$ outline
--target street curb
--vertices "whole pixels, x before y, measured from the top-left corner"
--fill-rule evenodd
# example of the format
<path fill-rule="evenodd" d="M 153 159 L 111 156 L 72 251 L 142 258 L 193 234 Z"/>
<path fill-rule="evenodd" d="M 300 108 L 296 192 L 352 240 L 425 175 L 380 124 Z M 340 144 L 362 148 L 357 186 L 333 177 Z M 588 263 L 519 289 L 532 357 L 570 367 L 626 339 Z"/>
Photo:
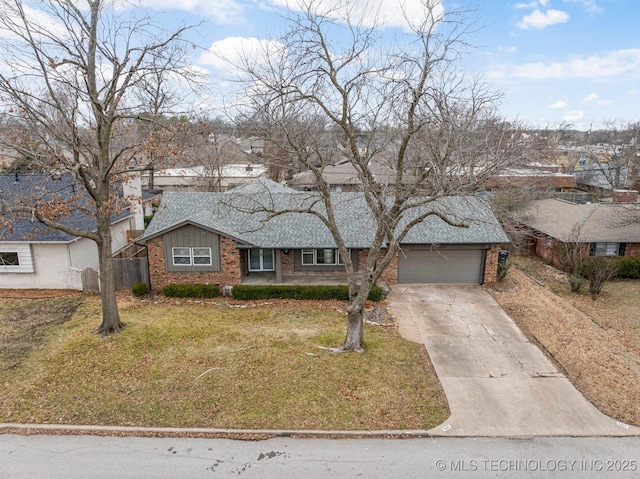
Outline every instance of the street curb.
<path fill-rule="evenodd" d="M 358 430 L 335 431 L 327 430 L 298 430 L 276 429 L 242 429 L 151 427 L 119 426 L 71 425 L 55 424 L 34 424 L 0 423 L 0 434 L 88 434 L 122 436 L 152 436 L 193 437 L 202 436 L 255 439 L 273 437 L 327 437 L 362 438 L 366 437 L 375 438 L 408 438 L 433 437 L 433 433 L 426 430 Z"/>

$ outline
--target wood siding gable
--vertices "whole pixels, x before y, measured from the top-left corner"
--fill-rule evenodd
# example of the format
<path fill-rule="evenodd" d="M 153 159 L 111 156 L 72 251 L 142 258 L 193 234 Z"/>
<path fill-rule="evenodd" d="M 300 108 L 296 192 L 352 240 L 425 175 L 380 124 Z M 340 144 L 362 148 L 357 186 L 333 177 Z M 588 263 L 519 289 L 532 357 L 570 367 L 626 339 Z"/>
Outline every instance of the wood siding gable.
<path fill-rule="evenodd" d="M 170 272 L 218 272 L 221 270 L 220 253 L 220 238 L 218 234 L 192 225 L 187 225 L 162 235 L 163 239 L 166 270 Z M 211 265 L 174 265 L 172 250 L 177 247 L 207 247 L 211 248 Z"/>

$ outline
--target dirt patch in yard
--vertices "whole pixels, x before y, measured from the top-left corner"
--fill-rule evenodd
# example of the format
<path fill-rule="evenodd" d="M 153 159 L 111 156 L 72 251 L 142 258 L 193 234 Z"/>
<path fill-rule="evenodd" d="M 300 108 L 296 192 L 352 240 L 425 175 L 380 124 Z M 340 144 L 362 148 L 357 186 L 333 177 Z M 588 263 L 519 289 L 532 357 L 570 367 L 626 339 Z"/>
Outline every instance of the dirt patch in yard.
<path fill-rule="evenodd" d="M 505 280 L 488 289 L 494 298 L 527 335 L 538 343 L 561 367 L 578 390 L 602 412 L 624 423 L 640 426 L 640 300 L 640 281 L 615 281 L 607 284 L 602 295 L 595 301 L 587 295 L 579 295 L 570 292 L 566 276 L 557 270 L 536 260 L 516 259 L 516 267 L 511 268 Z"/>
<path fill-rule="evenodd" d="M 71 319 L 82 301 L 84 296 L 76 291 L 72 292 L 65 290 L 10 290 L 18 293 L 14 296 L 5 293 L 9 290 L 0 290 L 0 370 L 15 369 L 29 354 L 33 350 L 39 347 L 45 340 L 48 330 Z"/>

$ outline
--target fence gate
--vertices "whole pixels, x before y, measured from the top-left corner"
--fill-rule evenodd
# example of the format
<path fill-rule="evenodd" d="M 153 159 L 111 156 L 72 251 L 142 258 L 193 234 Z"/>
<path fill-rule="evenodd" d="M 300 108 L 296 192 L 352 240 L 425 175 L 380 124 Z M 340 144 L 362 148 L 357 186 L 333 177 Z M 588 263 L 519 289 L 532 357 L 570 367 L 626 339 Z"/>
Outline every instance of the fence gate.
<path fill-rule="evenodd" d="M 82 271 L 81 277 L 82 281 L 82 285 L 83 291 L 92 292 L 100 292 L 100 284 L 98 271 L 90 267 Z"/>

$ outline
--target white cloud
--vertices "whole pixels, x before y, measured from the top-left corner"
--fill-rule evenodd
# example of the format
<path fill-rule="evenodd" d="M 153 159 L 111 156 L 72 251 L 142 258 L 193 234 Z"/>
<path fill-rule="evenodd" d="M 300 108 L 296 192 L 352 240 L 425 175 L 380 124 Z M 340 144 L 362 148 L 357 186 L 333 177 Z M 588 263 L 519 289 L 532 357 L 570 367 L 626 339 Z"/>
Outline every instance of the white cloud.
<path fill-rule="evenodd" d="M 517 53 L 518 51 L 518 50 L 517 46 L 507 46 L 505 47 L 501 47 L 499 50 L 499 51 L 507 53 Z"/>
<path fill-rule="evenodd" d="M 245 60 L 251 62 L 262 63 L 266 61 L 268 55 L 273 54 L 284 47 L 279 42 L 267 40 L 260 40 L 253 37 L 249 38 L 241 37 L 229 37 L 222 40 L 214 42 L 208 50 L 200 56 L 199 62 L 204 65 L 209 65 L 222 70 L 238 72 L 237 67 L 241 66 Z"/>
<path fill-rule="evenodd" d="M 590 79 L 612 77 L 640 73 L 640 49 L 627 49 L 609 52 L 605 55 L 576 58 L 565 62 L 543 62 L 523 64 L 513 69 L 512 76 L 520 78 L 543 79 L 582 78 Z"/>
<path fill-rule="evenodd" d="M 316 0 L 313 4 L 315 10 L 337 20 L 343 20 L 348 16 L 353 23 L 360 21 L 366 26 L 381 26 L 406 28 L 408 20 L 413 25 L 418 26 L 432 18 L 439 19 L 445 12 L 440 0 L 406 0 L 399 2 L 395 0 L 351 0 L 347 2 L 343 0 Z M 267 0 L 268 2 L 294 10 L 304 10 L 309 0 Z M 429 11 L 433 13 L 432 17 L 428 17 Z M 431 10 L 426 6 L 431 6 Z"/>
<path fill-rule="evenodd" d="M 529 9 L 536 8 L 541 6 L 545 8 L 548 3 L 548 0 L 535 0 L 529 3 L 517 3 L 513 6 L 518 9 Z"/>
<path fill-rule="evenodd" d="M 516 24 L 520 29 L 527 29 L 531 28 L 538 29 L 543 29 L 554 24 L 565 23 L 569 20 L 569 15 L 563 11 L 551 9 L 543 12 L 536 8 L 531 14 L 524 16 L 522 20 Z"/>
<path fill-rule="evenodd" d="M 564 0 L 565 2 L 570 3 L 577 3 L 583 6 L 586 11 L 590 13 L 601 13 L 605 10 L 596 4 L 596 0 Z"/>
<path fill-rule="evenodd" d="M 532 1 L 534 2 L 526 3 L 516 3 L 514 6 L 514 8 L 519 9 L 529 9 L 538 7 L 539 5 L 537 1 Z"/>
<path fill-rule="evenodd" d="M 562 109 L 567 107 L 567 103 L 565 101 L 559 100 L 549 106 L 549 108 L 554 109 Z"/>
<path fill-rule="evenodd" d="M 569 122 L 574 122 L 580 120 L 584 117 L 584 111 L 580 110 L 572 110 L 568 112 L 563 116 L 563 120 Z"/>
<path fill-rule="evenodd" d="M 245 7 L 239 0 L 216 0 L 214 3 L 209 0 L 140 0 L 134 4 L 126 0 L 116 0 L 115 4 L 117 8 L 122 10 L 130 8 L 142 8 L 158 10 L 178 10 L 191 13 L 192 14 L 205 16 L 212 20 L 218 24 L 224 24 L 235 25 L 244 23 L 244 15 Z"/>
<path fill-rule="evenodd" d="M 37 32 L 45 32 L 59 38 L 67 38 L 69 34 L 67 30 L 61 22 L 46 12 L 42 10 L 32 8 L 27 5 L 22 5 L 26 17 L 32 28 L 31 34 L 36 36 L 36 40 L 41 40 L 41 35 Z M 5 27 L 4 25 L 0 25 L 0 37 L 14 40 L 22 38 L 15 32 L 23 32 L 22 26 L 24 24 L 15 11 L 15 7 L 7 6 L 3 0 L 0 5 L 3 10 L 2 15 L 6 17 L 7 24 L 12 25 L 10 29 Z"/>
<path fill-rule="evenodd" d="M 610 101 L 601 99 L 599 95 L 595 93 L 591 93 L 587 95 L 580 101 L 583 103 L 590 103 L 594 104 L 598 106 L 606 106 L 612 103 Z"/>

